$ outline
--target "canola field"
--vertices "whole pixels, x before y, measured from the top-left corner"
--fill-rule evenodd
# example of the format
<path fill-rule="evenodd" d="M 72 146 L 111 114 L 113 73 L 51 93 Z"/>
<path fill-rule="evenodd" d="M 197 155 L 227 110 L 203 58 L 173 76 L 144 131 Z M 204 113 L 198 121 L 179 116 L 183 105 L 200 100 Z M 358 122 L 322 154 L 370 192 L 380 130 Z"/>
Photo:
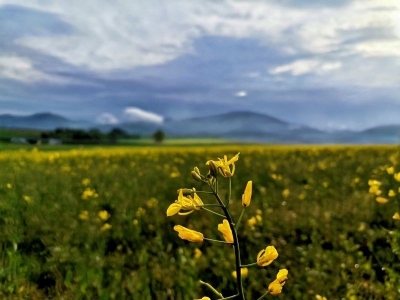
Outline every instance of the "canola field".
<path fill-rule="evenodd" d="M 166 210 L 177 197 L 177 188 L 194 188 L 207 191 L 207 186 L 193 180 L 191 172 L 196 165 L 203 174 L 209 172 L 205 162 L 226 155 L 230 157 L 240 152 L 232 182 L 232 198 L 229 207 L 235 220 L 241 212 L 241 198 L 247 182 L 253 180 L 253 193 L 251 203 L 243 217 L 239 232 L 242 261 L 249 263 L 255 262 L 258 253 L 268 245 L 273 245 L 280 255 L 270 266 L 249 268 L 244 280 L 246 299 L 257 299 L 266 292 L 268 285 L 279 269 L 287 269 L 290 274 L 281 294 L 264 298 L 292 299 L 400 299 L 400 221 L 393 217 L 400 209 L 398 196 L 400 183 L 399 148 L 394 146 L 333 147 L 311 146 L 219 146 L 210 147 L 116 148 L 58 151 L 0 151 L 0 299 L 199 299 L 204 296 L 218 299 L 207 287 L 199 284 L 199 279 L 210 283 L 224 294 L 231 295 L 235 293 L 234 254 L 230 245 L 206 241 L 193 243 L 180 239 L 173 229 L 174 225 L 182 225 L 196 230 L 213 239 L 222 239 L 217 227 L 221 218 L 201 209 L 187 216 L 166 217 Z M 227 189 L 226 181 L 220 180 L 220 194 L 225 196 Z M 204 202 L 211 201 L 207 194 L 199 194 Z"/>

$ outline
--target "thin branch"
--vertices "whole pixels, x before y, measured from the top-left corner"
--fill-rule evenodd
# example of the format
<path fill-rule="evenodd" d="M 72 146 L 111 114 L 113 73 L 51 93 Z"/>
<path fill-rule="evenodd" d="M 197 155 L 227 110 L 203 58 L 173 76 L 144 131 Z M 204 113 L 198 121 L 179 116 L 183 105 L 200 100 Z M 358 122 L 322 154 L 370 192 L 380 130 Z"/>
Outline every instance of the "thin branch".
<path fill-rule="evenodd" d="M 203 207 L 201 208 L 209 212 L 217 215 L 225 219 L 227 217 L 223 215 L 213 211 L 213 210 L 208 209 L 205 207 Z"/>

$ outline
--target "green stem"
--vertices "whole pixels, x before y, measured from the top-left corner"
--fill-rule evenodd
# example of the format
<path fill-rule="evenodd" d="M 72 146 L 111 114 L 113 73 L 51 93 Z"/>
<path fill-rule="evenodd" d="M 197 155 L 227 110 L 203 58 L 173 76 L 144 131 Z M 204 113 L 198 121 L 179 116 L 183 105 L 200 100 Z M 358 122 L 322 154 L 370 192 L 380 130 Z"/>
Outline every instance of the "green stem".
<path fill-rule="evenodd" d="M 224 298 L 217 299 L 220 300 L 229 299 L 233 299 L 239 296 L 239 294 L 238 294 Z"/>
<path fill-rule="evenodd" d="M 242 265 L 239 267 L 243 268 L 248 267 L 252 267 L 257 265 L 257 262 L 253 263 L 245 265 Z"/>
<path fill-rule="evenodd" d="M 196 207 L 211 206 L 221 207 L 221 205 L 217 204 L 203 204 L 201 205 L 196 205 Z"/>
<path fill-rule="evenodd" d="M 256 300 L 259 300 L 263 298 L 269 294 L 269 291 L 268 291 L 259 298 Z"/>
<path fill-rule="evenodd" d="M 220 297 L 223 297 L 222 293 L 220 293 L 213 287 L 208 283 L 205 282 L 201 280 L 199 282 L 204 285 L 211 289 L 212 291 Z"/>
<path fill-rule="evenodd" d="M 210 184 L 209 185 L 211 189 L 211 190 L 224 211 L 225 215 L 231 229 L 234 241 L 233 246 L 234 246 L 235 258 L 236 269 L 237 279 L 237 286 L 238 296 L 242 300 L 246 300 L 244 295 L 244 291 L 242 281 L 242 277 L 240 265 L 241 265 L 240 252 L 239 242 L 236 229 L 235 228 L 234 224 L 227 208 L 223 203 L 220 197 Z"/>
<path fill-rule="evenodd" d="M 239 226 L 245 210 L 246 208 L 246 206 L 244 206 L 241 213 L 236 225 L 236 230 L 238 230 Z"/>
<path fill-rule="evenodd" d="M 209 212 L 217 215 L 221 217 L 225 218 L 227 217 L 223 215 L 213 211 L 213 210 L 208 209 L 205 207 L 203 207 L 201 208 Z"/>
<path fill-rule="evenodd" d="M 229 184 L 228 197 L 227 201 L 225 206 L 228 207 L 231 199 L 231 183 L 232 185 L 231 177 L 229 177 L 228 180 Z"/>
<path fill-rule="evenodd" d="M 195 193 L 199 193 L 210 194 L 214 194 L 212 192 L 204 191 L 197 191 L 196 189 Z"/>
<path fill-rule="evenodd" d="M 202 239 L 207 240 L 213 242 L 217 242 L 222 243 L 231 244 L 233 243 L 225 242 L 227 241 L 217 240 L 208 238 L 204 238 Z"/>

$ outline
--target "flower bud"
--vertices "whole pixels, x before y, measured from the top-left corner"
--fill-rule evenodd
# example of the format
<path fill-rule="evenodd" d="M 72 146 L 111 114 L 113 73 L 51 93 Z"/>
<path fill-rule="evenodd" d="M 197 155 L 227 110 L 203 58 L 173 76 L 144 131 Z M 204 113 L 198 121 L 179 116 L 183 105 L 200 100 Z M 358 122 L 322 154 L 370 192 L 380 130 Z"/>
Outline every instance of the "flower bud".
<path fill-rule="evenodd" d="M 200 181 L 202 180 L 199 174 L 194 171 L 191 172 L 191 173 L 194 180 L 199 182 Z"/>
<path fill-rule="evenodd" d="M 218 169 L 213 160 L 210 160 L 205 164 L 209 165 L 210 171 L 211 176 L 216 177 L 217 177 L 218 173 Z"/>
<path fill-rule="evenodd" d="M 182 190 L 183 196 L 186 196 L 191 195 L 195 192 L 194 191 L 193 189 L 183 188 L 181 189 L 179 189 L 177 190 L 177 194 L 179 194 L 180 190 Z"/>

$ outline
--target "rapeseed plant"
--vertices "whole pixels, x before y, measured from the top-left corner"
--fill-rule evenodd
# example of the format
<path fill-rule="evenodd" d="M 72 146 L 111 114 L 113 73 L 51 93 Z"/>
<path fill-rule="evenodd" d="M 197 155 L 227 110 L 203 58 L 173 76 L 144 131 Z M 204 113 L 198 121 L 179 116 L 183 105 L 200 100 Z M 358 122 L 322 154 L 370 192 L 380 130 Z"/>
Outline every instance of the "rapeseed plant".
<path fill-rule="evenodd" d="M 240 223 L 246 208 L 250 205 L 252 196 L 252 181 L 248 181 L 242 196 L 242 212 L 235 223 L 229 211 L 229 204 L 231 200 L 232 178 L 235 172 L 235 163 L 239 160 L 239 153 L 229 160 L 225 154 L 223 159 L 219 158 L 218 161 L 209 160 L 205 164 L 209 166 L 209 171 L 207 175 L 202 175 L 200 171 L 197 167 L 191 172 L 193 179 L 198 182 L 202 182 L 208 185 L 210 192 L 206 191 L 197 191 L 193 187 L 192 189 L 182 188 L 177 191 L 178 195 L 178 199 L 167 208 L 166 215 L 169 217 L 177 214 L 182 215 L 187 215 L 197 211 L 204 210 L 220 217 L 223 219 L 217 228 L 222 234 L 224 240 L 216 240 L 204 237 L 203 233 L 178 225 L 174 225 L 174 230 L 177 231 L 180 238 L 191 242 L 200 243 L 204 241 L 224 243 L 231 245 L 233 247 L 235 256 L 235 269 L 231 274 L 236 280 L 236 287 L 237 293 L 231 296 L 225 297 L 210 284 L 202 281 L 199 282 L 206 286 L 218 296 L 218 299 L 235 299 L 246 300 L 242 279 L 249 273 L 248 268 L 253 266 L 266 267 L 272 263 L 278 256 L 278 252 L 274 246 L 268 246 L 259 252 L 254 263 L 244 265 L 241 261 L 238 231 Z M 288 272 L 285 268 L 278 272 L 275 280 L 270 283 L 266 292 L 259 299 L 263 298 L 269 294 L 276 295 L 282 292 L 282 288 L 287 279 Z M 228 181 L 229 186 L 227 199 L 224 202 L 218 193 L 219 175 Z M 212 194 L 218 203 L 204 203 L 202 199 L 198 196 L 198 193 Z M 248 221 L 248 224 L 252 229 L 256 223 L 262 221 L 261 210 L 257 210 L 257 215 Z M 196 258 L 201 257 L 201 251 L 199 250 L 194 253 Z M 209 208 L 216 207 L 222 210 L 223 214 Z M 204 297 L 199 300 L 212 300 L 208 297 Z M 289 195 L 288 188 L 283 194 Z"/>

